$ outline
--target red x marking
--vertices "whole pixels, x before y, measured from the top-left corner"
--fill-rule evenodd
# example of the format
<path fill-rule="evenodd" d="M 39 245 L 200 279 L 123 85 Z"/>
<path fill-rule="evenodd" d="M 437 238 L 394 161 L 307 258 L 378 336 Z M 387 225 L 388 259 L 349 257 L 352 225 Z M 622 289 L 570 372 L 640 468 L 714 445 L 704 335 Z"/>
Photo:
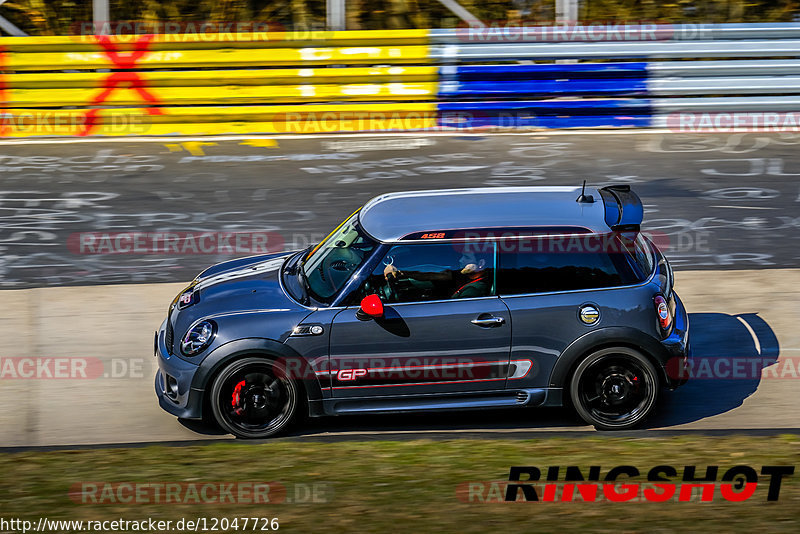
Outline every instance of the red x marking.
<path fill-rule="evenodd" d="M 160 100 L 147 89 L 147 81 L 140 77 L 140 73 L 133 70 L 137 68 L 138 61 L 149 52 L 149 48 L 155 35 L 147 34 L 139 37 L 134 44 L 134 51 L 122 55 L 116 45 L 110 41 L 109 36 L 105 35 L 96 36 L 98 44 L 102 47 L 107 57 L 113 64 L 113 69 L 124 69 L 124 71 L 110 73 L 108 77 L 104 79 L 101 86 L 105 89 L 91 100 L 90 105 L 98 105 L 107 101 L 109 97 L 120 85 L 125 84 L 138 93 L 142 100 L 156 106 L 160 105 Z M 97 116 L 102 108 L 95 108 L 87 111 L 84 118 L 84 129 L 77 135 L 86 136 L 98 125 Z M 159 107 L 149 107 L 145 109 L 149 115 L 159 115 L 164 113 Z"/>
<path fill-rule="evenodd" d="M 4 115 L 0 119 L 0 137 L 4 137 L 6 133 L 6 123 L 5 110 L 7 107 L 9 102 L 8 97 L 7 84 L 4 71 L 6 60 L 6 49 L 2 46 L 0 46 L 0 114 Z"/>

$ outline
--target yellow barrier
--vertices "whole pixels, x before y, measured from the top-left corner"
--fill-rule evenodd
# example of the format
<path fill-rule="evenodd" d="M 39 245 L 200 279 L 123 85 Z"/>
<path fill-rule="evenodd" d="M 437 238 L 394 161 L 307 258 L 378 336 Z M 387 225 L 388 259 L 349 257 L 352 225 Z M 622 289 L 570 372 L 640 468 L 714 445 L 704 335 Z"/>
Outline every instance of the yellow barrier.
<path fill-rule="evenodd" d="M 359 47 L 325 48 L 319 47 L 262 49 L 242 50 L 238 49 L 196 50 L 168 50 L 147 52 L 135 62 L 135 68 L 160 69 L 187 68 L 212 68 L 262 66 L 293 66 L 365 64 L 389 64 L 430 63 L 428 46 L 416 46 L 398 47 Z M 98 52 L 19 53 L 9 52 L 5 62 L 6 70 L 19 70 L 90 69 L 120 68 L 107 53 Z"/>
<path fill-rule="evenodd" d="M 264 85 L 267 81 L 270 85 L 281 84 L 304 84 L 309 81 L 318 84 L 346 84 L 362 82 L 376 83 L 411 82 L 434 82 L 438 79 L 436 67 L 402 66 L 387 67 L 279 69 L 250 69 L 175 71 L 156 71 L 139 73 L 139 77 L 151 87 L 177 87 L 216 86 L 222 82 L 226 85 Z M 108 73 L 94 72 L 77 72 L 75 73 L 32 73 L 10 74 L 5 77 L 6 87 L 13 89 L 48 88 L 99 88 L 109 77 Z"/>
<path fill-rule="evenodd" d="M 0 38 L 0 136 L 77 135 L 200 135 L 224 133 L 316 133 L 340 131 L 373 131 L 425 129 L 435 127 L 438 68 L 430 65 L 427 29 L 394 31 L 322 32 L 212 34 L 172 34 L 105 37 L 89 36 Z"/>
<path fill-rule="evenodd" d="M 437 108 L 435 102 L 421 103 L 352 103 L 288 105 L 253 105 L 231 106 L 167 107 L 161 108 L 164 114 L 148 117 L 149 122 L 173 122 L 177 120 L 188 122 L 236 122 L 251 118 L 261 121 L 274 121 L 277 117 L 293 113 L 299 115 L 324 114 L 339 113 L 343 114 L 364 113 L 385 114 L 420 113 L 427 114 L 436 112 Z M 56 119 L 64 121 L 79 120 L 86 116 L 86 110 L 74 109 L 61 109 L 11 108 L 0 112 L 0 120 L 4 117 L 18 117 L 24 119 L 26 123 L 46 123 Z M 101 108 L 95 115 L 100 118 L 125 120 L 128 116 L 142 116 L 146 111 L 141 107 Z"/>
<path fill-rule="evenodd" d="M 193 136 L 216 135 L 248 135 L 348 133 L 363 132 L 396 132 L 434 129 L 437 125 L 437 117 L 418 117 L 407 119 L 398 119 L 391 121 L 380 119 L 357 121 L 352 120 L 317 122 L 289 121 L 265 122 L 207 123 L 192 123 L 156 124 L 145 127 L 126 127 L 101 125 L 93 129 L 86 135 L 82 127 L 63 125 L 42 127 L 37 129 L 10 127 L 2 131 L 2 137 L 19 138 L 61 136 L 81 136 L 85 135 L 110 137 L 123 136 Z"/>
<path fill-rule="evenodd" d="M 437 83 L 390 83 L 386 84 L 307 85 L 299 86 L 282 85 L 270 86 L 167 87 L 161 87 L 148 92 L 160 103 L 169 103 L 169 105 L 227 104 L 253 104 L 265 102 L 313 102 L 337 100 L 352 101 L 432 100 L 437 94 Z M 87 104 L 87 97 L 92 94 L 84 89 L 32 89 L 11 91 L 8 100 L 10 106 L 79 106 Z M 143 100 L 139 92 L 129 89 L 119 88 L 113 90 L 101 103 L 105 105 L 140 105 L 149 107 L 155 104 Z M 94 93 L 101 94 L 103 90 L 95 88 Z"/>
<path fill-rule="evenodd" d="M 436 103 L 352 104 L 285 106 L 259 106 L 162 108 L 160 115 L 150 115 L 140 108 L 101 109 L 91 118 L 88 110 L 9 109 L 0 114 L 0 129 L 6 137 L 22 137 L 56 135 L 198 135 L 264 133 L 319 133 L 429 129 L 436 126 Z"/>

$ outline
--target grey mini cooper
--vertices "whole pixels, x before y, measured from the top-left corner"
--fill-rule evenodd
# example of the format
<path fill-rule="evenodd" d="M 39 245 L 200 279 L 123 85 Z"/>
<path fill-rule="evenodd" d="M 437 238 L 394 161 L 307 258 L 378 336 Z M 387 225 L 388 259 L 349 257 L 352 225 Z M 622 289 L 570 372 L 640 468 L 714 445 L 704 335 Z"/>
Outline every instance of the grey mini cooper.
<path fill-rule="evenodd" d="M 319 244 L 303 251 L 235 259 L 205 269 L 170 305 L 168 315 L 154 337 L 159 369 L 154 384 L 161 408 L 181 418 L 208 418 L 239 438 L 264 438 L 280 432 L 301 416 L 570 405 L 584 421 L 602 430 L 627 429 L 638 425 L 653 411 L 660 389 L 680 386 L 689 351 L 687 312 L 673 288 L 673 273 L 663 254 L 639 231 L 644 211 L 639 197 L 625 185 L 599 188 L 549 187 L 462 189 L 392 193 L 376 197 L 344 221 Z"/>

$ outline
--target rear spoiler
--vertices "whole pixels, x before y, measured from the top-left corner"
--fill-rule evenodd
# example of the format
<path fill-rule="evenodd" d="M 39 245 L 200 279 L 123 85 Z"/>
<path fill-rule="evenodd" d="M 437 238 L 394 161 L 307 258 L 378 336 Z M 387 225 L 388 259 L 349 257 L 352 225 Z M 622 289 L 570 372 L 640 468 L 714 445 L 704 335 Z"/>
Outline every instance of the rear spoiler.
<path fill-rule="evenodd" d="M 605 221 L 613 231 L 639 231 L 643 218 L 643 205 L 639 196 L 631 189 L 629 185 L 616 185 L 599 188 L 599 192 L 604 202 L 605 214 Z"/>

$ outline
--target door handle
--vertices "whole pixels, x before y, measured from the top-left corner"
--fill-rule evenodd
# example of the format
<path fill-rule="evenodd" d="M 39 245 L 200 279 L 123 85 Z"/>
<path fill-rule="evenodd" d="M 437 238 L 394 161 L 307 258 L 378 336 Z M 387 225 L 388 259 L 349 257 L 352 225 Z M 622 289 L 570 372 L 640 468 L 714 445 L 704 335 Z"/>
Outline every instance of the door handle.
<path fill-rule="evenodd" d="M 497 327 L 502 325 L 505 323 L 505 319 L 501 317 L 489 316 L 482 315 L 477 318 L 472 320 L 471 319 L 471 323 L 477 326 L 484 327 Z"/>

